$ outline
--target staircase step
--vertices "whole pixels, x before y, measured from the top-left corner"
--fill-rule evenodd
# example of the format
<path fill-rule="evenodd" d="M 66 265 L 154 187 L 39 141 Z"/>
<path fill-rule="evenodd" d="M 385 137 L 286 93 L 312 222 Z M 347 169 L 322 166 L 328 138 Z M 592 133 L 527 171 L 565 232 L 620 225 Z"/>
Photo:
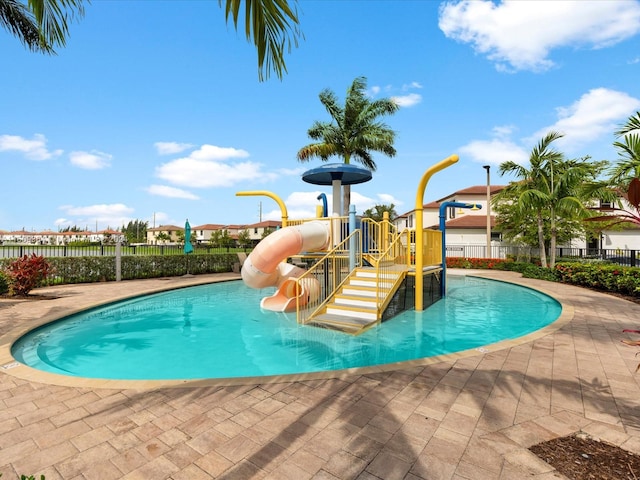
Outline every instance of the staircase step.
<path fill-rule="evenodd" d="M 354 335 L 358 335 L 372 326 L 376 325 L 378 322 L 374 320 L 368 320 L 355 317 L 348 317 L 340 315 L 334 315 L 326 313 L 315 316 L 309 324 L 314 326 L 336 330 Z"/>
<path fill-rule="evenodd" d="M 336 315 L 340 315 L 348 317 L 354 317 L 371 320 L 377 320 L 377 310 L 375 307 L 373 308 L 357 306 L 343 305 L 329 304 L 326 308 L 326 313 L 328 313 Z"/>
<path fill-rule="evenodd" d="M 350 295 L 342 293 L 335 295 L 333 304 L 338 305 L 348 305 L 355 306 L 372 308 L 376 308 L 376 301 L 375 296 Z"/>
<path fill-rule="evenodd" d="M 342 294 L 366 297 L 370 297 L 375 298 L 376 294 L 376 290 L 375 286 L 348 285 L 345 285 L 342 290 Z M 389 291 L 388 289 L 380 288 L 378 291 L 378 296 L 383 298 L 387 295 Z"/>
<path fill-rule="evenodd" d="M 354 273 L 356 278 L 371 278 L 376 279 L 376 270 L 358 270 Z M 385 279 L 395 280 L 399 277 L 400 273 L 391 271 L 380 273 L 380 278 Z"/>
<path fill-rule="evenodd" d="M 375 290 L 376 286 L 376 282 L 374 280 L 356 279 L 351 279 L 344 287 L 367 287 Z M 388 282 L 381 282 L 378 284 L 381 291 L 389 291 L 392 287 L 394 283 Z"/>

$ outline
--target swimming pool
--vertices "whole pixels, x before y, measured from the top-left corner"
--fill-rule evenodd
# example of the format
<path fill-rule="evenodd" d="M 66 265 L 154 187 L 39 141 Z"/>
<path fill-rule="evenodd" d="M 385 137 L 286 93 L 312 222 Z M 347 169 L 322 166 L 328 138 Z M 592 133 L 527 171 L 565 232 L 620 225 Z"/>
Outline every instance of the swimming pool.
<path fill-rule="evenodd" d="M 294 315 L 259 310 L 259 299 L 272 291 L 249 289 L 240 281 L 203 285 L 135 298 L 86 311 L 43 326 L 22 337 L 11 348 L 16 360 L 37 369 L 64 375 L 103 379 L 158 380 L 250 377 L 314 372 L 393 363 L 477 348 L 502 340 L 520 337 L 543 327 L 557 319 L 562 309 L 557 301 L 537 291 L 507 283 L 472 277 L 449 276 L 447 297 L 421 312 L 408 311 L 356 337 L 329 330 L 297 325 Z"/>

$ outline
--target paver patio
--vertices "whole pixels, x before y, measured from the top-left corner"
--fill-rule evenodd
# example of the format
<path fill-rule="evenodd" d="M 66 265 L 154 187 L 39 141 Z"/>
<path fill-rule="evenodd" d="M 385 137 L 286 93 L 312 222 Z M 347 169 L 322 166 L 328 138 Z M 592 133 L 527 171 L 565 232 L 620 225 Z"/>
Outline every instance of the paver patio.
<path fill-rule="evenodd" d="M 510 281 L 550 292 L 563 304 L 563 316 L 559 324 L 526 338 L 455 355 L 384 368 L 253 381 L 141 382 L 111 382 L 53 376 L 16 364 L 7 352 L 16 335 L 39 323 L 67 313 L 123 297 L 239 276 L 230 274 L 53 287 L 36 291 L 57 298 L 38 301 L 0 301 L 0 470 L 3 480 L 31 474 L 53 479 L 303 479 L 537 479 L 564 478 L 558 472 L 527 450 L 530 445 L 581 430 L 640 455 L 640 374 L 633 373 L 639 360 L 635 349 L 620 343 L 625 328 L 640 328 L 640 305 L 614 297 L 575 287 L 522 278 L 513 272 L 465 271 L 469 274 Z"/>

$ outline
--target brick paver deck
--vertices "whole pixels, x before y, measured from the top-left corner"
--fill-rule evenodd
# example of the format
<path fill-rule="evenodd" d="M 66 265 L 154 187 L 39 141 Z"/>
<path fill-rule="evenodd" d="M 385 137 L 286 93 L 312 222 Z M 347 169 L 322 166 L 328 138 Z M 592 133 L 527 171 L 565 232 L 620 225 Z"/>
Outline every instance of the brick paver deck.
<path fill-rule="evenodd" d="M 563 320 L 556 326 L 516 342 L 506 342 L 463 354 L 404 365 L 388 371 L 372 369 L 335 374 L 334 378 L 313 376 L 228 383 L 213 382 L 133 383 L 103 382 L 47 375 L 16 364 L 7 352 L 14 338 L 35 325 L 73 311 L 125 296 L 237 276 L 231 274 L 54 287 L 37 291 L 56 299 L 36 301 L 0 301 L 0 471 L 2 480 L 44 474 L 49 479 L 290 479 L 370 479 L 558 479 L 561 475 L 526 449 L 532 444 L 581 430 L 640 454 L 640 373 L 634 374 L 637 350 L 621 343 L 623 328 L 640 328 L 640 305 L 580 288 L 521 278 L 513 272 L 465 272 L 519 283 L 551 292 L 564 306 Z"/>

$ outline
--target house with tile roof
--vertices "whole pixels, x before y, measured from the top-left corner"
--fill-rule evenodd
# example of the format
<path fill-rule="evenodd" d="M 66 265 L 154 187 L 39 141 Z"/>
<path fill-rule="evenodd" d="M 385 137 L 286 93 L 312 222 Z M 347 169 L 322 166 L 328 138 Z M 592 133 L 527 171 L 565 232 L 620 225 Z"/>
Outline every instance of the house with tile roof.
<path fill-rule="evenodd" d="M 440 206 L 446 202 L 456 202 L 480 205 L 480 210 L 447 207 L 445 213 L 446 239 L 447 245 L 471 245 L 486 246 L 487 234 L 486 228 L 487 224 L 487 186 L 472 186 L 455 192 L 437 200 L 423 205 L 423 224 L 425 228 L 439 229 Z M 416 210 L 411 210 L 397 217 L 393 223 L 399 230 L 416 228 Z M 502 245 L 502 239 L 499 232 L 491 230 L 491 245 Z M 506 187 L 501 185 L 491 185 L 490 190 L 491 198 Z M 492 228 L 496 225 L 495 215 L 492 214 L 490 219 Z"/>
<path fill-rule="evenodd" d="M 177 244 L 179 240 L 178 236 L 178 232 L 184 232 L 184 227 L 172 225 L 163 225 L 153 228 L 148 228 L 146 234 L 147 236 L 146 243 L 150 245 L 160 245 Z"/>
<path fill-rule="evenodd" d="M 481 256 L 486 248 L 487 232 L 487 185 L 469 187 L 455 192 L 447 196 L 423 205 L 423 224 L 425 228 L 439 229 L 439 213 L 441 204 L 448 202 L 454 202 L 478 204 L 482 207 L 478 210 L 454 208 L 450 207 L 446 209 L 445 219 L 447 254 L 455 255 L 455 250 L 461 246 L 472 246 L 479 247 L 475 250 Z M 629 223 L 619 225 L 616 229 L 609 229 L 602 231 L 600 237 L 589 241 L 583 238 L 577 238 L 561 248 L 596 250 L 640 250 L 640 226 Z M 491 242 L 492 248 L 510 246 L 503 240 L 492 208 L 491 223 Z M 400 230 L 407 228 L 415 228 L 415 209 L 398 216 L 393 223 Z M 490 190 L 491 198 L 504 189 L 504 185 L 491 185 Z M 623 209 L 632 210 L 628 203 L 622 198 Z M 599 207 L 608 207 L 605 203 Z"/>

